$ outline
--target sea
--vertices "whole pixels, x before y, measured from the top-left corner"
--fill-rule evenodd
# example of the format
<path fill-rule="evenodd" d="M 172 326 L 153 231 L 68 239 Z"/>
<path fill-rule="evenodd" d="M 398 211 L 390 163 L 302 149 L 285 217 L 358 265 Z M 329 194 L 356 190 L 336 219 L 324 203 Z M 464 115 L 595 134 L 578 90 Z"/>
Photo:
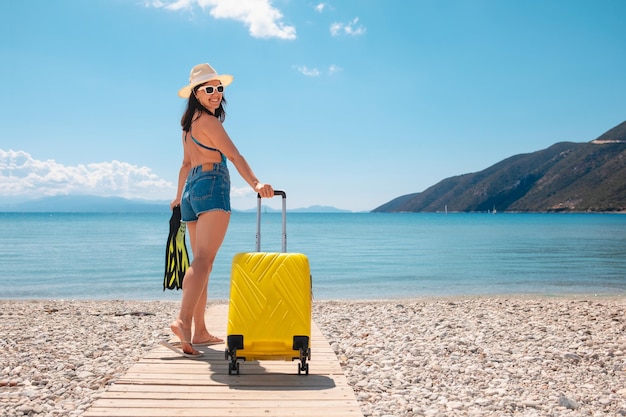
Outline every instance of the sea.
<path fill-rule="evenodd" d="M 429 297 L 511 295 L 563 296 L 568 295 L 603 296 L 626 295 L 626 214 L 432 213 L 287 213 L 287 251 L 306 254 L 310 262 L 314 300 L 386 300 Z M 165 245 L 169 229 L 169 212 L 158 214 L 64 213 L 0 213 L 0 277 L 4 283 L 0 292 L 1 299 L 180 300 L 181 291 L 163 289 Z M 256 213 L 233 212 L 225 240 L 215 262 L 209 285 L 209 299 L 228 300 L 232 257 L 237 253 L 255 251 Z M 281 250 L 281 214 L 270 212 L 261 216 L 261 251 L 276 252 Z"/>

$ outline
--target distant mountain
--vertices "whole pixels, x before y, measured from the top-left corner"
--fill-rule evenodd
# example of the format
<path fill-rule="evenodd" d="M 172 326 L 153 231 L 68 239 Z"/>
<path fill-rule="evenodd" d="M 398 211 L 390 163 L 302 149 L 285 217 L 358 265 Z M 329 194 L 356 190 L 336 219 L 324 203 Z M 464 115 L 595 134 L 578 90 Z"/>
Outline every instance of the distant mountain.
<path fill-rule="evenodd" d="M 306 208 L 286 209 L 290 213 L 350 213 L 353 211 L 339 209 L 334 207 L 328 206 L 314 205 Z M 262 205 L 262 212 L 281 212 L 281 209 L 276 209 Z M 257 207 L 245 210 L 239 210 L 242 212 L 257 212 Z"/>
<path fill-rule="evenodd" d="M 107 197 L 70 195 L 68 196 L 56 196 L 8 204 L 0 205 L 0 212 L 59 212 L 82 213 L 170 213 L 169 201 L 155 201 L 133 200 L 117 197 Z M 301 212 L 312 213 L 332 213 L 351 212 L 327 206 L 311 206 L 307 208 L 287 209 L 291 213 Z M 281 211 L 263 205 L 264 212 L 279 212 Z M 256 207 L 240 212 L 256 212 Z"/>
<path fill-rule="evenodd" d="M 401 196 L 390 201 L 373 210 L 373 212 L 419 212 L 452 211 L 470 212 L 491 211 L 550 212 L 603 212 L 626 211 L 626 121 L 590 142 L 582 143 L 562 142 L 540 151 L 510 157 L 482 171 L 448 178 L 422 192 Z"/>
<path fill-rule="evenodd" d="M 117 197 L 106 197 L 75 195 L 69 195 L 65 196 L 56 196 L 10 204 L 0 205 L 0 211 L 7 212 L 52 212 L 91 213 L 95 212 L 102 213 L 170 213 L 169 202 L 133 200 Z"/>

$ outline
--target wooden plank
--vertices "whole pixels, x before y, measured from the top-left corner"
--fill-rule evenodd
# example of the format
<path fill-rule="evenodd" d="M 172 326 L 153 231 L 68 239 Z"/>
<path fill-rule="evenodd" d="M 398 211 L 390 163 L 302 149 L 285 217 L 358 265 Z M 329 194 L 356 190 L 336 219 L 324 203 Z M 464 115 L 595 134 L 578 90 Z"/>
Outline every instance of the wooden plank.
<path fill-rule="evenodd" d="M 193 408 L 220 408 L 224 409 L 241 408 L 290 408 L 302 408 L 306 404 L 300 399 L 288 399 L 242 400 L 238 398 L 230 400 L 220 400 L 214 399 L 208 400 L 202 399 L 198 399 L 191 401 L 182 399 L 152 400 L 148 405 L 144 399 L 104 399 L 98 404 L 103 408 L 111 407 L 132 408 L 172 408 L 176 409 Z M 349 407 L 353 404 L 347 400 L 325 400 L 324 404 L 333 408 L 342 407 Z"/>
<path fill-rule="evenodd" d="M 240 363 L 240 370 L 242 375 L 250 375 L 255 374 L 260 375 L 264 375 L 269 373 L 274 374 L 297 375 L 298 368 L 298 364 L 282 365 L 274 366 L 270 368 L 263 368 L 245 363 Z M 152 377 L 157 378 L 161 375 L 165 374 L 167 380 L 169 377 L 169 370 L 155 365 L 152 369 L 148 368 L 134 368 L 125 375 L 123 380 L 117 381 L 120 383 L 139 374 Z M 316 375 L 338 375 L 342 374 L 341 369 L 336 369 L 327 365 L 316 363 L 315 369 L 311 369 L 309 373 L 313 374 L 313 370 Z M 191 379 L 195 374 L 206 378 L 208 367 L 203 369 L 181 369 L 177 374 Z M 224 373 L 227 373 L 228 365 L 226 362 L 224 365 Z M 221 380 L 227 384 L 228 381 Z M 234 378 L 238 377 L 235 374 Z"/>
<path fill-rule="evenodd" d="M 183 391 L 179 390 L 159 391 L 155 389 L 158 386 L 151 386 L 143 391 L 116 391 L 110 390 L 103 393 L 98 397 L 101 399 L 139 399 L 152 398 L 156 400 L 174 400 L 178 399 L 189 400 L 236 400 L 241 399 L 257 401 L 262 401 L 268 398 L 292 400 L 296 394 L 298 399 L 308 401 L 321 399 L 325 401 L 332 400 L 350 400 L 352 397 L 352 392 L 340 388 L 323 392 L 309 390 L 305 391 L 294 389 L 281 389 L 249 390 L 243 393 L 236 390 L 212 389 L 204 391 Z"/>
<path fill-rule="evenodd" d="M 199 393 L 204 395 L 215 392 L 220 393 L 232 393 L 239 396 L 238 390 L 234 389 L 229 386 L 193 385 L 188 386 L 178 385 L 152 385 L 146 384 L 142 385 L 132 384 L 116 384 L 111 385 L 106 391 L 99 394 L 100 396 L 113 392 L 127 393 L 140 392 L 169 393 L 167 392 L 178 393 Z M 315 390 L 315 392 L 319 392 L 323 395 L 329 395 L 329 393 L 342 392 L 353 394 L 352 388 L 347 385 L 339 385 L 330 390 Z M 289 391 L 298 391 L 304 393 L 308 390 L 303 390 L 298 387 L 278 387 L 275 390 L 269 389 L 258 391 L 262 394 L 266 392 L 275 393 L 286 393 L 290 396 Z"/>
<path fill-rule="evenodd" d="M 110 408 L 99 408 L 95 407 L 88 410 L 83 416 L 96 417 L 169 417 L 173 416 L 194 417 L 228 416 L 241 417 L 352 417 L 361 417 L 363 416 L 358 406 L 347 408 L 327 408 L 317 403 L 311 403 L 307 407 L 301 408 L 291 408 L 287 409 L 279 408 L 237 408 L 237 407 L 225 409 L 217 408 L 183 408 L 179 409 L 171 408 L 160 408 L 156 409 L 148 408 L 124 408 L 120 407 Z"/>
<path fill-rule="evenodd" d="M 128 375 L 121 383 L 128 384 L 140 384 L 144 383 L 170 385 L 218 385 L 227 386 L 231 389 L 249 387 L 253 388 L 272 387 L 300 387 L 300 389 L 331 389 L 335 387 L 336 383 L 334 379 L 327 376 L 313 375 L 304 376 L 280 374 L 270 374 L 264 375 L 252 374 L 238 377 L 234 377 L 227 375 L 214 375 L 201 381 L 197 376 L 187 377 L 183 375 L 175 374 L 168 375 L 166 374 L 157 374 L 156 378 L 151 375 L 137 374 Z"/>
<path fill-rule="evenodd" d="M 298 362 L 280 361 L 262 361 L 240 362 L 241 375 L 228 375 L 228 362 L 224 355 L 225 344 L 198 348 L 206 354 L 196 361 L 181 357 L 158 344 L 114 384 L 96 400 L 82 416 L 91 417 L 197 416 L 209 417 L 218 416 L 259 416 L 282 417 L 286 416 L 329 417 L 363 417 L 352 389 L 348 384 L 335 355 L 317 326 L 313 322 L 311 343 L 312 355 L 309 375 L 297 375 Z M 207 324 L 214 333 L 224 336 L 226 329 L 227 304 L 211 306 L 207 312 Z"/>

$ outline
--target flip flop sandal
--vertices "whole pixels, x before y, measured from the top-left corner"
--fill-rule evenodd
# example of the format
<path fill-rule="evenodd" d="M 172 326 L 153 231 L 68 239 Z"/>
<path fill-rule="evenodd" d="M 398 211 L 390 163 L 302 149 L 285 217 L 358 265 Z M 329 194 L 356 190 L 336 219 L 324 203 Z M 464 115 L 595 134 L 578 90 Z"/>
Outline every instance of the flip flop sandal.
<path fill-rule="evenodd" d="M 199 358 L 205 355 L 201 352 L 195 353 L 187 353 L 166 341 L 160 341 L 159 344 L 185 357 L 190 358 Z M 192 343 L 186 342 L 187 343 L 193 348 L 193 347 Z"/>
<path fill-rule="evenodd" d="M 193 343 L 193 346 L 210 346 L 215 345 L 224 344 L 224 340 L 221 339 L 215 336 L 213 338 L 206 341 L 197 343 Z M 182 345 L 181 342 L 176 341 L 178 342 L 172 342 L 171 345 L 176 347 L 180 347 Z"/>
<path fill-rule="evenodd" d="M 214 339 L 210 339 L 210 340 L 198 343 L 194 343 L 194 346 L 209 346 L 221 344 L 224 344 L 224 341 L 218 338 Z"/>

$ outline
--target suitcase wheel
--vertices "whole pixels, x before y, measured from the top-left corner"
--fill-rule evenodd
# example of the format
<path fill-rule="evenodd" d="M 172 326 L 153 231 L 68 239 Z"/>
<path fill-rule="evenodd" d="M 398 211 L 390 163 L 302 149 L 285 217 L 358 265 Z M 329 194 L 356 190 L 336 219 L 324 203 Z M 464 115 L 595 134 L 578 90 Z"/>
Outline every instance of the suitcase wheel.
<path fill-rule="evenodd" d="M 299 364 L 298 367 L 298 375 L 301 375 L 301 372 L 304 371 L 307 376 L 309 373 L 309 364 L 307 363 L 303 363 L 305 364 Z"/>
<path fill-rule="evenodd" d="M 236 373 L 238 376 L 240 373 L 240 366 L 239 362 L 230 362 L 229 365 L 229 370 L 228 368 L 229 375 L 233 375 L 231 374 Z"/>
<path fill-rule="evenodd" d="M 300 357 L 299 355 L 300 362 L 298 365 L 298 375 L 301 375 L 303 370 L 307 376 L 309 373 L 309 364 L 307 363 L 307 359 L 310 360 L 311 354 L 311 350 L 310 348 L 306 348 L 306 350 L 302 348 L 300 350 Z"/>

